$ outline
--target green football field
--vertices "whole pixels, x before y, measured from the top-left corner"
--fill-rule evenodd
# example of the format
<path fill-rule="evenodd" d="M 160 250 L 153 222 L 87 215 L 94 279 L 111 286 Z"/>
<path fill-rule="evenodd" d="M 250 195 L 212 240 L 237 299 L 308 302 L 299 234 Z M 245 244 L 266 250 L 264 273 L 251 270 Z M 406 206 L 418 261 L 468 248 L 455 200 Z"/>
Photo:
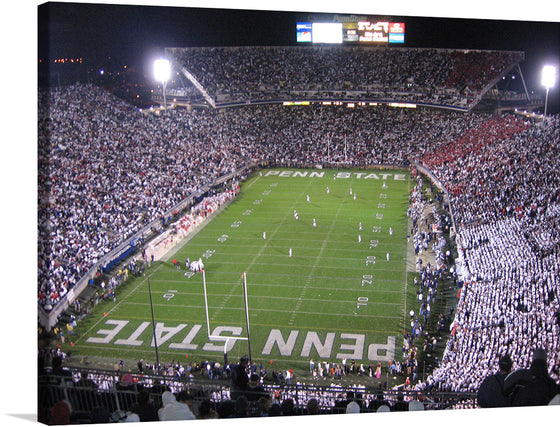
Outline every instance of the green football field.
<path fill-rule="evenodd" d="M 268 169 L 252 175 L 242 184 L 238 197 L 171 253 L 147 269 L 145 276 L 128 281 L 117 290 L 117 301 L 104 301 L 74 329 L 71 354 L 132 363 L 139 359 L 156 361 L 149 288 L 151 292 L 159 362 L 213 360 L 222 361 L 225 349 L 231 362 L 248 353 L 256 363 L 305 370 L 310 360 L 340 363 L 344 359 L 368 365 L 401 356 L 402 334 L 408 320 L 407 314 L 414 303 L 414 291 L 411 286 L 412 273 L 407 272 L 408 196 L 411 184 L 408 170 L 338 170 Z M 204 261 L 204 274 L 187 272 L 183 263 L 187 257 Z M 173 257 L 182 263 L 180 271 L 172 265 Z M 247 299 L 243 298 L 246 281 Z M 248 304 L 248 320 L 244 303 Z"/>

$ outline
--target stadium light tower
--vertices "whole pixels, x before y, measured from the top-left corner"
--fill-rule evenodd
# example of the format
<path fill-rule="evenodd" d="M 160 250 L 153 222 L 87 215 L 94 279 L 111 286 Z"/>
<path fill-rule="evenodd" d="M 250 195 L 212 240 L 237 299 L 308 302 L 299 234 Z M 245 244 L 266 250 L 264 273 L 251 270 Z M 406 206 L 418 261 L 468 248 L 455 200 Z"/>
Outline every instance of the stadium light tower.
<path fill-rule="evenodd" d="M 546 88 L 545 105 L 544 116 L 544 120 L 546 120 L 547 109 L 548 97 L 549 89 L 554 87 L 556 78 L 556 68 L 551 65 L 547 65 L 543 67 L 542 74 L 542 81 L 541 79 L 542 85 Z"/>
<path fill-rule="evenodd" d="M 171 71 L 171 64 L 169 60 L 165 59 L 157 59 L 154 64 L 154 72 L 156 80 L 162 83 L 163 90 L 164 106 L 164 111 L 166 111 L 166 89 L 167 81 L 169 80 Z"/>

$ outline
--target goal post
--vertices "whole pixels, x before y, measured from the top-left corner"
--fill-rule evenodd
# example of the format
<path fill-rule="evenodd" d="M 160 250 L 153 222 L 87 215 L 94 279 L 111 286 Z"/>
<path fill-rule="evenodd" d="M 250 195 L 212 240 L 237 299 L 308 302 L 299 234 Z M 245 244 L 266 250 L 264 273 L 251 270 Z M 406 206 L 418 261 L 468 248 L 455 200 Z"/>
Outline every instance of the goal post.
<path fill-rule="evenodd" d="M 208 339 L 220 341 L 224 341 L 224 359 L 227 360 L 227 346 L 230 340 L 239 341 L 247 341 L 248 345 L 248 352 L 249 360 L 252 360 L 251 354 L 249 322 L 249 314 L 248 305 L 246 272 L 243 272 L 242 276 L 243 280 L 244 306 L 247 335 L 246 337 L 236 336 L 225 337 L 212 335 L 211 332 L 209 312 L 207 291 L 205 271 L 206 270 L 202 269 L 203 288 L 207 329 L 207 333 Z"/>

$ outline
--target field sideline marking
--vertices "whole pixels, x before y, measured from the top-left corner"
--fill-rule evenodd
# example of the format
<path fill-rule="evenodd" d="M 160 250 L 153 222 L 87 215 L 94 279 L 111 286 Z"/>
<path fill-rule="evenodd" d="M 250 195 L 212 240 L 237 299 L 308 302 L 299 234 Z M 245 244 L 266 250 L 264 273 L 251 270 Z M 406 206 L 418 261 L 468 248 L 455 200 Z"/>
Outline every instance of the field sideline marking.
<path fill-rule="evenodd" d="M 121 299 L 109 310 L 107 312 L 108 315 L 118 308 L 122 303 L 126 303 L 126 300 L 134 293 L 155 273 L 162 268 L 166 264 L 159 264 L 154 271 L 153 271 L 143 280 L 134 288 L 127 294 L 126 298 Z M 75 341 L 77 343 L 81 342 L 82 337 L 90 337 L 90 334 L 93 329 L 98 326 L 105 317 L 104 315 L 96 322 Z M 129 305 L 132 302 L 128 302 Z"/>
<path fill-rule="evenodd" d="M 407 303 L 408 295 L 407 297 L 408 287 L 408 260 L 409 242 L 407 241 L 405 248 L 405 258 L 407 261 L 405 264 L 405 274 L 404 295 L 404 299 L 403 322 L 403 329 L 406 329 L 407 323 Z M 410 174 L 407 181 L 408 182 L 407 187 L 407 194 L 410 195 Z M 410 219 L 407 214 L 407 235 L 408 231 L 410 225 L 409 220 Z"/>

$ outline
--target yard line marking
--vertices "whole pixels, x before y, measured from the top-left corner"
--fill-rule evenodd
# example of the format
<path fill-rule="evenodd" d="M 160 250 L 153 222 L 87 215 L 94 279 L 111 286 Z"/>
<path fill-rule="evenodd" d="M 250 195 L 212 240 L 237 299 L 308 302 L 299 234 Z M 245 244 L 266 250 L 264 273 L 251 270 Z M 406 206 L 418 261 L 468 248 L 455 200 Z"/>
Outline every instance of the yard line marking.
<path fill-rule="evenodd" d="M 155 307 L 176 308 L 200 309 L 200 306 L 192 306 L 180 304 L 154 304 Z M 252 312 L 265 312 L 286 313 L 286 309 L 257 308 L 253 308 Z M 400 319 L 400 316 L 369 315 L 361 315 L 362 317 L 376 319 L 374 318 L 395 319 Z M 346 317 L 353 318 L 355 313 L 329 313 L 328 316 Z M 325 312 L 299 311 L 298 314 L 311 315 L 319 315 L 324 316 Z M 177 322 L 177 318 L 173 317 L 165 318 L 167 317 L 158 316 L 158 321 L 170 321 Z M 227 306 L 222 308 L 223 310 L 236 311 L 243 311 L 243 309 L 238 307 Z M 149 306 L 149 303 L 129 303 L 132 305 Z M 355 305 L 355 301 L 350 301 L 349 305 Z M 209 308 L 216 308 L 216 306 L 209 306 Z M 132 316 L 127 316 L 128 319 L 132 319 Z M 144 319 L 142 316 L 137 319 Z M 392 304 L 396 306 L 400 304 Z"/>
<path fill-rule="evenodd" d="M 164 303 L 157 303 L 152 305 L 155 307 L 162 307 L 170 309 L 173 308 L 199 308 L 201 307 L 198 305 L 172 304 Z M 348 304 L 355 307 L 356 301 L 354 300 L 338 300 L 337 298 L 336 303 L 339 307 Z M 239 307 L 229 307 L 221 304 L 213 306 L 209 304 L 209 308 L 222 308 L 230 310 L 243 310 Z M 391 302 L 381 302 L 377 301 L 375 305 L 382 306 L 396 306 L 400 307 L 401 303 Z M 307 301 L 326 303 L 334 303 L 332 299 L 308 299 Z M 266 297 L 266 299 L 273 299 L 285 301 L 294 301 L 294 298 L 286 297 Z M 128 305 L 149 306 L 149 303 L 137 302 L 129 302 Z M 253 308 L 252 312 L 261 311 L 267 311 L 267 309 Z M 302 301 L 298 302 L 295 304 L 301 306 Z M 275 311 L 272 308 L 271 311 Z"/>
<path fill-rule="evenodd" d="M 339 282 L 352 282 L 357 279 L 362 279 L 358 276 L 354 277 L 328 276 L 320 276 L 318 275 L 314 277 L 324 281 Z M 275 274 L 274 277 L 281 277 L 284 279 L 293 279 L 295 280 L 308 277 L 307 275 L 287 274 Z M 400 283 L 403 282 L 399 279 L 379 278 L 374 278 L 375 283 L 382 284 Z M 177 280 L 160 279 L 162 280 L 152 280 L 152 283 L 181 284 L 185 281 Z M 256 283 L 252 285 L 256 287 L 278 286 L 278 283 L 274 282 L 261 282 Z M 251 276 L 263 276 L 266 278 L 270 277 L 270 273 L 265 273 L 253 272 Z M 223 282 L 215 280 L 211 283 L 214 285 L 231 285 L 230 281 Z M 296 288 L 300 288 L 299 285 L 282 284 L 283 287 L 289 288 L 291 287 Z M 330 288 L 323 284 L 319 287 L 315 287 L 318 289 Z M 222 273 L 212 273 L 215 274 L 224 274 Z M 387 271 L 381 269 L 378 271 Z M 237 271 L 234 275 L 238 275 Z M 334 285 L 336 289 L 338 286 Z"/>
<path fill-rule="evenodd" d="M 296 198 L 289 209 L 287 209 L 282 221 L 280 222 L 262 246 L 256 256 L 254 256 L 251 262 L 243 271 L 250 271 L 252 266 L 258 263 L 255 261 L 260 257 L 261 257 L 264 250 L 268 247 L 269 243 L 274 236 L 282 226 L 286 223 L 286 218 L 292 213 L 290 213 L 293 209 L 296 202 L 297 198 Z M 239 279 L 237 283 L 232 288 L 225 300 L 226 304 L 233 295 L 233 291 L 240 285 L 242 279 Z M 220 308 L 213 313 L 211 320 L 215 321 L 217 317 L 220 314 L 221 310 Z M 299 197 L 306 193 L 308 188 L 312 183 L 312 181 L 309 181 L 302 192 L 301 192 Z"/>
<path fill-rule="evenodd" d="M 128 293 L 127 297 L 119 300 L 111 309 L 107 311 L 107 315 L 108 315 L 118 308 L 121 304 L 125 303 L 129 304 L 131 302 L 126 302 L 126 299 L 131 295 L 137 291 L 143 284 L 145 284 L 150 277 L 164 266 L 164 264 L 159 264 L 152 272 L 133 289 Z M 94 328 L 97 328 L 106 317 L 102 317 L 89 328 L 81 337 L 76 339 L 74 343 L 79 343 L 82 337 L 85 338 L 89 338 L 90 334 Z"/>
<path fill-rule="evenodd" d="M 321 259 L 321 256 L 324 251 L 328 241 L 333 229 L 333 225 L 338 219 L 343 203 L 340 203 L 338 208 L 334 219 L 331 223 L 326 236 L 323 240 L 323 243 L 318 253 L 315 258 L 315 261 L 308 276 L 300 295 L 300 301 L 304 298 L 312 278 L 314 278 L 314 272 L 318 265 Z M 292 313 L 289 321 L 287 326 L 292 326 L 298 313 L 301 313 L 297 304 L 295 309 Z"/>

